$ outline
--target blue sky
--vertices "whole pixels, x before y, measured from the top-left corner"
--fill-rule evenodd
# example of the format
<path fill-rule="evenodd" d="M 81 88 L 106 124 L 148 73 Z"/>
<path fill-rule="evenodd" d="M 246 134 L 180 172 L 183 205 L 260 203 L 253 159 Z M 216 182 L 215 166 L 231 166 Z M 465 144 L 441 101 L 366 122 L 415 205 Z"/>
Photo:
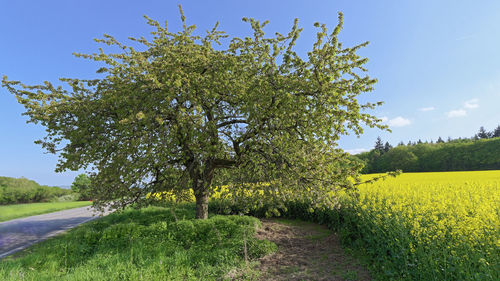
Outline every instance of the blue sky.
<path fill-rule="evenodd" d="M 188 23 L 195 24 L 203 32 L 220 20 L 220 28 L 232 36 L 242 37 L 249 34 L 249 26 L 241 21 L 241 17 L 251 17 L 261 20 L 271 20 L 265 30 L 270 34 L 277 32 L 286 33 L 292 25 L 294 18 L 298 18 L 304 30 L 297 45 L 300 54 L 305 54 L 315 41 L 314 21 L 323 22 L 331 29 L 337 24 L 337 11 L 344 12 L 344 28 L 340 36 L 346 47 L 366 41 L 371 43 L 359 53 L 368 58 L 369 75 L 379 80 L 374 91 L 360 97 L 361 101 L 385 101 L 384 105 L 376 109 L 373 114 L 384 119 L 392 127 L 392 134 L 368 128 L 360 139 L 349 135 L 340 141 L 341 147 L 349 151 L 357 151 L 371 148 L 377 136 L 393 144 L 409 140 L 465 137 L 474 135 L 481 125 L 490 131 L 500 123 L 500 1 L 272 1 L 93 1 L 21 1 L 3 1 L 0 11 L 0 74 L 30 84 L 37 84 L 46 80 L 54 82 L 61 77 L 95 78 L 96 64 L 72 56 L 72 52 L 93 53 L 99 46 L 91 39 L 100 38 L 105 32 L 124 42 L 128 37 L 146 35 L 152 30 L 145 22 L 143 14 L 162 22 L 168 20 L 170 30 L 178 30 L 180 26 L 177 4 L 182 4 Z M 0 88 L 0 176 L 26 177 L 48 185 L 70 185 L 78 172 L 54 173 L 57 156 L 44 153 L 33 141 L 44 135 L 44 127 L 25 123 L 26 117 L 20 115 L 24 110 L 5 89 Z"/>

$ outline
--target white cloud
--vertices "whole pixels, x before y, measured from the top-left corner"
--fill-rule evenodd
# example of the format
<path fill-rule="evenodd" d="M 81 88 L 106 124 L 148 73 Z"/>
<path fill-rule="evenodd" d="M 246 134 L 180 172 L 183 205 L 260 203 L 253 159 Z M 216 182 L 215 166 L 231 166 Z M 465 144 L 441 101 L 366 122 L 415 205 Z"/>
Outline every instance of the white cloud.
<path fill-rule="evenodd" d="M 469 100 L 464 103 L 464 107 L 468 109 L 473 109 L 479 107 L 478 103 L 478 99 L 472 99 L 470 100 Z"/>
<path fill-rule="evenodd" d="M 364 152 L 369 151 L 369 149 L 363 148 L 359 148 L 355 149 L 349 149 L 343 150 L 346 152 L 352 155 L 358 154 Z"/>
<path fill-rule="evenodd" d="M 379 119 L 381 119 L 383 123 L 387 122 L 388 121 L 388 117 L 384 116 L 383 117 L 379 117 Z"/>
<path fill-rule="evenodd" d="M 460 109 L 456 110 L 452 110 L 448 112 L 447 113 L 448 118 L 460 117 L 468 115 L 467 114 L 467 112 L 463 109 Z"/>
<path fill-rule="evenodd" d="M 429 107 L 424 107 L 419 109 L 419 110 L 424 112 L 429 111 L 435 110 L 435 107 L 431 106 Z"/>
<path fill-rule="evenodd" d="M 406 126 L 411 124 L 411 121 L 408 119 L 404 118 L 400 116 L 397 117 L 389 120 L 388 120 L 387 124 L 391 127 L 401 127 Z"/>
<path fill-rule="evenodd" d="M 479 107 L 478 101 L 480 101 L 476 98 L 469 100 L 464 102 L 464 104 L 463 108 L 458 109 L 449 111 L 447 114 L 448 118 L 461 117 L 466 116 L 467 114 L 467 110 L 470 109 L 474 109 Z"/>

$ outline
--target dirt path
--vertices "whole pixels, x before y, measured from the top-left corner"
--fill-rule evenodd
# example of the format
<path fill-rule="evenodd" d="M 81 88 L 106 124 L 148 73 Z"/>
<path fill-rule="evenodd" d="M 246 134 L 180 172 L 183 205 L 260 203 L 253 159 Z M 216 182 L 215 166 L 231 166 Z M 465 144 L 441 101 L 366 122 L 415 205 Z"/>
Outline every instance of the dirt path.
<path fill-rule="evenodd" d="M 266 239 L 278 244 L 278 252 L 274 254 L 264 257 L 260 261 L 261 280 L 371 280 L 369 273 L 353 258 L 346 254 L 340 245 L 336 235 L 325 227 L 316 224 L 298 221 L 284 220 L 262 220 L 263 227 L 259 230 L 257 234 L 260 239 Z"/>

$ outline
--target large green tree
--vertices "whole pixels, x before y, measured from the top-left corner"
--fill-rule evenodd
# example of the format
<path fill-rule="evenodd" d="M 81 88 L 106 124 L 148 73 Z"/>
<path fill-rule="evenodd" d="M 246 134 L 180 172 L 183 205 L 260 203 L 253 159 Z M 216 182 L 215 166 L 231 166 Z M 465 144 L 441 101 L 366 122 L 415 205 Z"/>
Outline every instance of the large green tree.
<path fill-rule="evenodd" d="M 93 196 L 98 207 L 110 202 L 117 208 L 140 201 L 150 192 L 194 190 L 197 208 L 196 218 L 207 218 L 210 191 L 224 175 L 231 175 L 230 191 L 236 195 L 246 188 L 245 182 L 267 182 L 260 199 L 276 202 L 297 197 L 308 197 L 318 204 L 326 200 L 323 194 L 334 189 L 353 187 L 349 178 L 357 175 L 360 165 L 350 161 L 337 144 L 341 136 L 350 133 L 361 135 L 365 126 L 385 128 L 377 118 L 364 112 L 382 103 L 359 104 L 356 96 L 372 90 L 376 80 L 364 74 L 366 59 L 355 53 L 367 43 L 345 48 L 337 39 L 342 26 L 342 14 L 339 14 L 339 23 L 330 33 L 324 24 L 314 24 L 319 29 L 316 41 L 306 56 L 298 56 L 294 47 L 301 31 L 296 20 L 288 34 L 266 37 L 262 29 L 267 23 L 245 18 L 253 30 L 253 36 L 223 41 L 229 36 L 215 27 L 202 36 L 196 34 L 194 25 L 188 26 L 181 9 L 182 31 L 170 32 L 165 26 L 147 17 L 148 24 L 154 27 L 151 39 L 131 38 L 136 47 L 126 46 L 108 35 L 96 41 L 119 48 L 117 53 L 75 54 L 79 57 L 93 60 L 104 66 L 96 72 L 103 74 L 97 79 L 60 79 L 68 85 L 56 87 L 50 81 L 33 87 L 3 78 L 2 84 L 24 105 L 31 122 L 42 124 L 47 130 L 47 136 L 38 142 L 49 152 L 61 154 L 56 171 L 92 169 Z"/>

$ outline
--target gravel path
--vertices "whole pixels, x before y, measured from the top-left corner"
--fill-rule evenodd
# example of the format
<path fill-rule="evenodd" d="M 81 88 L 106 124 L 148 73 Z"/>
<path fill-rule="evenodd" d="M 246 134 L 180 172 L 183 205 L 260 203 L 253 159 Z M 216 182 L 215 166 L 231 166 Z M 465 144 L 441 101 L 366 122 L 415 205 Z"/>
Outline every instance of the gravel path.
<path fill-rule="evenodd" d="M 26 248 L 34 244 L 54 236 L 83 223 L 99 218 L 100 213 L 97 213 L 89 206 L 85 207 L 71 209 L 45 214 L 12 220 L 0 223 L 0 259 Z M 109 212 L 102 214 L 106 216 Z"/>

